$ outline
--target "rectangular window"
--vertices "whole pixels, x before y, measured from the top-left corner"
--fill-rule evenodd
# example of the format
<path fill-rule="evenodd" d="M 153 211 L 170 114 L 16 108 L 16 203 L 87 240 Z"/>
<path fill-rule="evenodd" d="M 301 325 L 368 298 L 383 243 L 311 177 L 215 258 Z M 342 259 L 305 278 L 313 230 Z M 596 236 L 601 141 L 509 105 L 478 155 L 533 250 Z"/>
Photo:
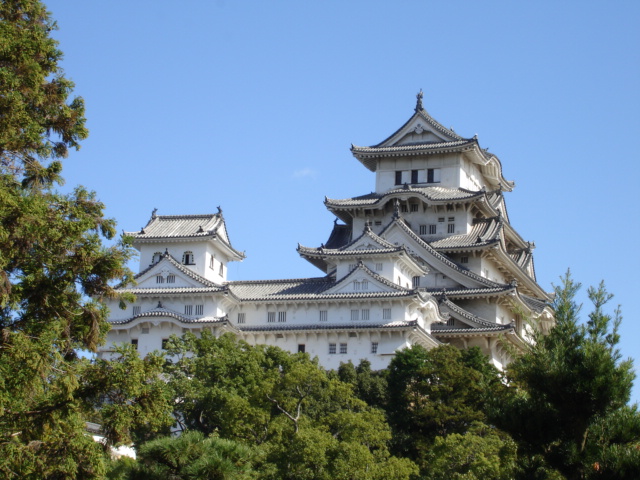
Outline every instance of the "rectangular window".
<path fill-rule="evenodd" d="M 275 322 L 275 318 L 276 314 L 275 312 L 268 312 L 267 319 L 268 322 L 271 323 Z"/>
<path fill-rule="evenodd" d="M 358 281 L 354 281 L 353 284 L 354 291 L 360 291 L 361 287 L 361 283 Z"/>
<path fill-rule="evenodd" d="M 440 183 L 440 169 L 427 169 L 427 183 Z"/>
<path fill-rule="evenodd" d="M 373 354 L 377 354 L 378 348 L 378 342 L 371 342 L 371 353 Z"/>
<path fill-rule="evenodd" d="M 416 276 L 412 277 L 412 287 L 415 288 L 419 287 L 420 285 L 420 278 L 419 276 Z"/>
<path fill-rule="evenodd" d="M 395 171 L 395 185 L 401 185 L 402 183 L 402 171 Z"/>
<path fill-rule="evenodd" d="M 219 274 L 220 276 L 224 276 L 224 265 L 221 261 L 219 269 Z"/>
<path fill-rule="evenodd" d="M 376 263 L 375 270 L 378 271 L 382 271 L 383 267 L 383 264 L 381 263 Z"/>
<path fill-rule="evenodd" d="M 141 334 L 149 334 L 149 327 L 142 327 L 141 330 Z"/>
<path fill-rule="evenodd" d="M 340 354 L 347 354 L 347 344 L 345 343 L 340 343 Z"/>
<path fill-rule="evenodd" d="M 237 323 L 240 324 L 244 324 L 246 320 L 246 313 L 244 312 L 239 312 L 237 318 Z"/>
<path fill-rule="evenodd" d="M 382 225 L 382 221 L 378 220 L 376 220 L 375 223 L 376 226 L 380 226 Z"/>
<path fill-rule="evenodd" d="M 286 322 L 286 316 L 287 312 L 285 311 L 283 312 L 278 312 L 278 322 Z"/>
<path fill-rule="evenodd" d="M 418 182 L 418 170 L 412 170 L 411 173 L 411 183 L 413 184 L 417 184 Z"/>
<path fill-rule="evenodd" d="M 443 223 L 445 221 L 445 217 L 439 217 L 438 220 L 438 222 Z"/>
<path fill-rule="evenodd" d="M 368 279 L 367 281 L 366 279 L 361 281 L 361 286 L 363 291 L 367 291 L 368 289 Z"/>
<path fill-rule="evenodd" d="M 435 224 L 430 224 L 429 227 L 429 234 L 436 234 L 437 230 L 437 225 Z"/>
<path fill-rule="evenodd" d="M 195 308 L 195 314 L 198 315 L 203 315 L 203 305 L 196 305 Z"/>
<path fill-rule="evenodd" d="M 159 284 L 163 284 L 164 282 L 164 277 L 163 277 L 159 275 L 157 276 L 156 277 L 156 283 Z"/>
<path fill-rule="evenodd" d="M 214 269 L 215 265 L 215 259 L 212 255 L 210 258 L 209 267 L 210 269 Z"/>
<path fill-rule="evenodd" d="M 390 320 L 391 318 L 391 309 L 389 308 L 384 308 L 383 311 L 383 320 Z"/>
<path fill-rule="evenodd" d="M 162 338 L 161 348 L 164 350 L 166 350 L 167 346 L 167 341 L 168 343 L 169 339 L 165 338 L 163 340 Z"/>
<path fill-rule="evenodd" d="M 166 283 L 175 283 L 175 275 L 171 274 L 172 275 L 167 275 Z"/>
<path fill-rule="evenodd" d="M 131 344 L 134 348 L 136 351 L 138 348 L 138 339 L 131 339 Z"/>
<path fill-rule="evenodd" d="M 448 221 L 451 222 L 455 222 L 455 217 L 448 217 Z"/>
<path fill-rule="evenodd" d="M 419 208 L 419 205 L 417 204 L 411 204 L 410 207 L 410 211 L 413 212 L 418 212 Z"/>
<path fill-rule="evenodd" d="M 193 315 L 193 305 L 185 305 L 184 308 L 184 314 L 187 315 Z"/>
<path fill-rule="evenodd" d="M 370 310 L 368 309 L 362 309 L 361 312 L 361 319 L 364 320 L 369 320 L 370 314 Z"/>
<path fill-rule="evenodd" d="M 329 354 L 336 354 L 336 344 L 334 343 L 329 343 Z"/>
<path fill-rule="evenodd" d="M 355 309 L 352 309 L 351 312 L 351 319 L 352 321 L 356 321 L 359 320 L 359 310 Z"/>
<path fill-rule="evenodd" d="M 322 322 L 326 322 L 328 319 L 328 311 L 326 310 L 320 310 L 319 313 L 319 320 Z"/>
<path fill-rule="evenodd" d="M 461 262 L 462 263 L 468 263 L 469 261 L 469 257 L 467 256 L 463 256 L 463 258 L 462 256 L 460 260 Z"/>
<path fill-rule="evenodd" d="M 140 314 L 141 312 L 141 306 L 133 306 L 133 315 L 135 316 Z"/>
<path fill-rule="evenodd" d="M 301 353 L 305 353 L 305 344 L 298 344 L 298 352 Z"/>
<path fill-rule="evenodd" d="M 409 211 L 408 210 L 407 204 L 402 204 L 401 207 L 401 212 L 405 213 Z"/>
<path fill-rule="evenodd" d="M 420 225 L 419 228 L 419 233 L 420 235 L 424 235 L 427 234 L 427 226 L 425 225 Z"/>
<path fill-rule="evenodd" d="M 448 226 L 448 230 L 447 230 L 449 234 L 455 233 L 455 224 L 453 223 L 449 223 Z"/>

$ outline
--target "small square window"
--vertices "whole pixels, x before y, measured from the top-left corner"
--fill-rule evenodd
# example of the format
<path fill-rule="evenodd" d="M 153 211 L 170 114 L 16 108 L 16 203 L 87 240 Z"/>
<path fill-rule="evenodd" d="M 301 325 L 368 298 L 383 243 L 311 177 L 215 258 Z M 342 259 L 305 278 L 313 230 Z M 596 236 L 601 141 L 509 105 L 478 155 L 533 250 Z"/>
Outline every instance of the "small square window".
<path fill-rule="evenodd" d="M 166 283 L 175 283 L 175 275 L 171 274 L 169 275 L 167 275 Z"/>
<path fill-rule="evenodd" d="M 239 312 L 237 318 L 237 323 L 240 324 L 244 324 L 246 320 L 246 313 L 244 312 Z"/>
<path fill-rule="evenodd" d="M 157 275 L 156 278 L 156 283 L 159 284 L 163 284 L 165 280 L 161 275 Z"/>
<path fill-rule="evenodd" d="M 163 340 L 162 338 L 161 348 L 164 350 L 166 350 L 169 339 L 165 338 Z"/>
<path fill-rule="evenodd" d="M 373 354 L 377 354 L 378 348 L 378 342 L 371 342 L 371 353 Z"/>
<path fill-rule="evenodd" d="M 360 291 L 361 287 L 361 282 L 357 281 L 354 281 L 353 284 L 354 291 Z"/>
<path fill-rule="evenodd" d="M 298 352 L 301 353 L 305 353 L 305 344 L 298 344 Z"/>
<path fill-rule="evenodd" d="M 462 263 L 468 263 L 469 261 L 469 257 L 467 256 L 463 256 L 463 258 L 462 256 L 460 260 L 461 262 Z"/>
<path fill-rule="evenodd" d="M 347 344 L 345 343 L 340 343 L 340 354 L 347 354 Z"/>
<path fill-rule="evenodd" d="M 267 322 L 272 323 L 276 322 L 275 321 L 276 312 L 267 312 Z"/>
<path fill-rule="evenodd" d="M 142 327 L 141 330 L 141 334 L 149 334 L 149 327 Z"/>
<path fill-rule="evenodd" d="M 195 305 L 195 314 L 198 315 L 203 315 L 203 305 Z"/>
<path fill-rule="evenodd" d="M 381 263 L 376 263 L 375 270 L 378 271 L 382 271 L 383 267 L 383 264 Z"/>
<path fill-rule="evenodd" d="M 376 226 L 380 226 L 382 225 L 382 221 L 378 220 L 376 220 L 375 223 Z"/>
<path fill-rule="evenodd" d="M 336 354 L 336 344 L 334 343 L 329 343 L 329 354 Z"/>
<path fill-rule="evenodd" d="M 364 320 L 369 320 L 370 312 L 370 310 L 368 309 L 362 309 L 361 312 L 361 319 Z"/>
<path fill-rule="evenodd" d="M 411 204 L 410 207 L 410 211 L 413 212 L 418 212 L 419 208 L 419 205 L 417 204 Z M 416 181 L 415 183 L 417 183 Z"/>
<path fill-rule="evenodd" d="M 448 217 L 448 221 L 451 222 L 455 222 L 455 217 Z"/>
<path fill-rule="evenodd" d="M 319 313 L 319 320 L 323 322 L 327 321 L 328 319 L 328 311 L 326 310 L 320 310 Z"/>
<path fill-rule="evenodd" d="M 445 217 L 439 217 L 438 220 L 438 222 L 445 222 Z"/>
<path fill-rule="evenodd" d="M 405 213 L 408 212 L 408 208 L 407 204 L 402 204 L 401 207 L 401 212 Z"/>
<path fill-rule="evenodd" d="M 283 312 L 278 312 L 278 322 L 286 322 L 286 316 L 287 312 L 285 311 Z"/>
<path fill-rule="evenodd" d="M 193 305 L 185 305 L 184 308 L 184 314 L 187 315 L 193 315 Z"/>
<path fill-rule="evenodd" d="M 141 306 L 133 306 L 133 315 L 135 316 L 140 314 L 141 312 Z"/>

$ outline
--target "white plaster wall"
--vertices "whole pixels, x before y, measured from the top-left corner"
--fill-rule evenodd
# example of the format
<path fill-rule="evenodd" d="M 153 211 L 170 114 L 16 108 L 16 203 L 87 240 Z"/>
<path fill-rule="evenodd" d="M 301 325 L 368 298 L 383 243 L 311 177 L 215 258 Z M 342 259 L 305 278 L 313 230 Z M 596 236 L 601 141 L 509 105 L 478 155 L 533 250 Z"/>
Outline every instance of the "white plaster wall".
<path fill-rule="evenodd" d="M 422 182 L 426 182 L 426 169 L 431 168 L 440 168 L 441 179 L 440 183 L 428 185 L 434 185 L 454 188 L 460 186 L 461 179 L 459 174 L 462 157 L 458 152 L 454 154 L 399 158 L 395 159 L 380 159 L 378 165 L 376 172 L 376 192 L 383 193 L 387 191 L 398 187 L 395 183 L 395 172 L 399 170 L 403 172 L 402 182 L 411 183 L 411 170 L 419 170 L 418 180 Z"/>

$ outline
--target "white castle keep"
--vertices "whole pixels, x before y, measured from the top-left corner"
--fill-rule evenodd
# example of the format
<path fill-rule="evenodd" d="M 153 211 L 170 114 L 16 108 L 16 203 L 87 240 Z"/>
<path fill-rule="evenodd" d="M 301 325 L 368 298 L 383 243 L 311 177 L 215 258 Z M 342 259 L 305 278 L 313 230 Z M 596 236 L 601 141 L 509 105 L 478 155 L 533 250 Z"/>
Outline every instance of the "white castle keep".
<path fill-rule="evenodd" d="M 170 335 L 209 330 L 218 336 L 228 331 L 252 345 L 267 344 L 317 357 L 324 368 L 336 369 L 341 362 L 369 360 L 374 369 L 385 368 L 397 350 L 416 344 L 431 348 L 446 342 L 462 349 L 477 345 L 501 369 L 527 341 L 533 324 L 546 332 L 555 323 L 549 295 L 536 282 L 532 251 L 535 245 L 524 240 L 510 224 L 503 194 L 515 186 L 503 177 L 500 159 L 480 147 L 477 138 L 464 138 L 434 120 L 424 108 L 420 91 L 413 115 L 394 133 L 376 146 L 350 148 L 355 158 L 376 175 L 375 192 L 346 199 L 325 199 L 325 205 L 337 218 L 329 239 L 318 247 L 298 246 L 298 254 L 321 270 L 321 276 L 315 278 L 250 281 L 235 281 L 227 279 L 227 263 L 242 260 L 245 255 L 232 247 L 223 214 L 162 216 L 154 212 L 144 229 L 129 233 L 141 255 L 137 286 L 120 289 L 135 294 L 138 300 L 122 311 L 112 300 L 108 339 L 100 354 L 108 356 L 116 343 L 134 343 L 142 355 L 161 348 Z"/>

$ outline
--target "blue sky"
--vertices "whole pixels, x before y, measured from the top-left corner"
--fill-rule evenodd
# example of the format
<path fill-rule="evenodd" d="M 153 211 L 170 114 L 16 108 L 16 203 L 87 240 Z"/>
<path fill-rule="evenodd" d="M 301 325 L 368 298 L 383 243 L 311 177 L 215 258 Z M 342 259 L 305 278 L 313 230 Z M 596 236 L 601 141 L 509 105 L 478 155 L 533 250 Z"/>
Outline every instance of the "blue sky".
<path fill-rule="evenodd" d="M 424 89 L 424 106 L 434 118 L 467 138 L 478 133 L 480 144 L 502 159 L 505 178 L 516 181 L 515 191 L 506 195 L 511 222 L 526 240 L 534 241 L 538 282 L 549 291 L 568 267 L 585 287 L 604 280 L 623 310 L 621 353 L 640 360 L 639 254 L 640 220 L 636 203 L 640 170 L 638 149 L 634 146 L 640 130 L 640 2 L 395 1 L 163 1 L 78 2 L 51 0 L 46 2 L 61 29 L 54 36 L 60 41 L 66 74 L 76 83 L 75 93 L 85 98 L 90 136 L 65 163 L 66 190 L 79 183 L 95 191 L 123 230 L 135 230 L 146 224 L 154 207 L 159 214 L 210 213 L 222 206 L 234 247 L 247 253 L 246 261 L 231 265 L 229 276 L 233 280 L 316 276 L 322 273 L 296 255 L 296 245 L 317 246 L 328 238 L 334 217 L 323 206 L 324 197 L 345 198 L 373 191 L 375 176 L 350 155 L 349 146 L 378 144 L 411 116 L 418 90 Z M 640 400 L 640 387 L 635 386 L 634 401 Z"/>

